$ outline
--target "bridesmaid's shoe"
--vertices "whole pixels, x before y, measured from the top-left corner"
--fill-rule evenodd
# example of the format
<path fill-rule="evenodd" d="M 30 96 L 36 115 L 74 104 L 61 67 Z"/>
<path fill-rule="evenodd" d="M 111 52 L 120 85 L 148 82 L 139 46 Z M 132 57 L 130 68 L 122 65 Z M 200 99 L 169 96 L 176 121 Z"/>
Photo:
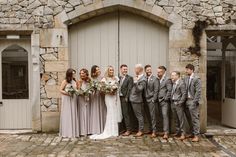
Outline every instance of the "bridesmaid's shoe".
<path fill-rule="evenodd" d="M 128 136 L 132 133 L 130 131 L 126 131 L 126 132 L 121 135 L 123 136 Z"/>
<path fill-rule="evenodd" d="M 139 137 L 143 136 L 143 132 L 139 131 L 135 136 L 135 137 Z"/>

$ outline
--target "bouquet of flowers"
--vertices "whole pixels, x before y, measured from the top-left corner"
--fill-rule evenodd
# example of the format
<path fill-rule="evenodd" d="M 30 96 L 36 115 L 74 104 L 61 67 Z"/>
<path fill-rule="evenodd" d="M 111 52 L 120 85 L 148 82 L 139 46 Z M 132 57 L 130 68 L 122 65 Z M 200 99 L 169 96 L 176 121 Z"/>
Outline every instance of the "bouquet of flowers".
<path fill-rule="evenodd" d="M 76 89 L 71 85 L 71 86 L 65 88 L 65 92 L 66 92 L 72 97 L 75 95 L 73 94 L 77 94 L 78 90 Z"/>
<path fill-rule="evenodd" d="M 111 82 L 105 83 L 107 82 L 100 82 L 97 89 L 103 93 L 108 94 L 116 94 L 114 93 L 118 90 L 119 86 L 118 83 L 116 83 L 112 84 Z"/>
<path fill-rule="evenodd" d="M 96 91 L 98 90 L 100 82 L 96 80 L 92 80 L 90 83 L 91 90 L 95 92 Z"/>
<path fill-rule="evenodd" d="M 92 81 L 90 81 L 87 87 L 88 88 L 82 89 L 80 88 L 77 92 L 76 94 L 79 95 L 84 96 L 86 101 L 90 101 L 89 100 L 90 95 L 94 93 L 95 91 L 95 89 L 92 83 Z"/>

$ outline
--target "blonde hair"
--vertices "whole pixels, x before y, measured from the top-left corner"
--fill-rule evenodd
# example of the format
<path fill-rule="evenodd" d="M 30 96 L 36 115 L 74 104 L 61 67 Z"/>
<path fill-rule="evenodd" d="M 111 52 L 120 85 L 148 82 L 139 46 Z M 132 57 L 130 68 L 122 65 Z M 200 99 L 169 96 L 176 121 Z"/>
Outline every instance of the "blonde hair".
<path fill-rule="evenodd" d="M 108 78 L 109 76 L 109 70 L 111 67 L 114 71 L 114 67 L 110 65 L 109 65 L 105 71 L 104 78 Z M 114 73 L 112 78 L 114 79 L 115 78 L 115 74 Z"/>
<path fill-rule="evenodd" d="M 139 68 L 141 71 L 142 73 L 144 69 L 144 68 L 142 64 L 137 64 L 136 63 L 135 68 Z"/>

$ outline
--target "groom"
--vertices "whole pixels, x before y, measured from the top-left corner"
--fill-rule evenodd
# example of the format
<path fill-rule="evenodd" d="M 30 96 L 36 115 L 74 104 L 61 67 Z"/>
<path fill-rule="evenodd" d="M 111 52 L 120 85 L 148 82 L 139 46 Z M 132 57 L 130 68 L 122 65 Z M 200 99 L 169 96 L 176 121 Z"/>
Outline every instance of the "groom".
<path fill-rule="evenodd" d="M 143 135 L 144 127 L 143 107 L 145 93 L 146 83 L 146 79 L 143 73 L 144 68 L 143 67 L 141 64 L 137 64 L 136 66 L 135 64 L 135 71 L 136 77 L 133 78 L 134 82 L 134 84 L 131 90 L 130 96 L 130 100 L 136 117 L 138 119 L 139 129 L 138 133 L 134 136 L 139 137 Z"/>
<path fill-rule="evenodd" d="M 123 119 L 125 124 L 126 130 L 127 131 L 123 134 L 121 135 L 125 136 L 129 136 L 130 135 L 132 130 L 131 122 L 130 111 L 131 113 L 131 108 L 129 100 L 130 92 L 132 88 L 133 84 L 133 78 L 129 75 L 128 74 L 128 66 L 124 64 L 123 63 L 120 67 L 120 88 L 119 93 L 121 102 L 122 114 L 124 119 Z"/>

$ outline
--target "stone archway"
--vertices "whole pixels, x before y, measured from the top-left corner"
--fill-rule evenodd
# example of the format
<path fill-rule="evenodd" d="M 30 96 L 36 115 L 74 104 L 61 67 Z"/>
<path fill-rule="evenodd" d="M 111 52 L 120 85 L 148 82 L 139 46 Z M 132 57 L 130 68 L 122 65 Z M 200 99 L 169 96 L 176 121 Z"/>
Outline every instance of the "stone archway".
<path fill-rule="evenodd" d="M 68 26 L 79 22 L 88 20 L 94 17 L 119 10 L 129 12 L 141 16 L 165 26 L 169 27 L 169 71 L 177 70 L 183 72 L 184 68 L 187 63 L 194 63 L 198 67 L 200 67 L 200 75 L 203 81 L 203 87 L 202 85 L 203 92 L 202 105 L 200 114 L 201 118 L 201 131 L 206 133 L 206 127 L 207 123 L 206 116 L 206 92 L 205 88 L 206 84 L 205 77 L 206 70 L 205 69 L 205 55 L 203 54 L 201 58 L 194 56 L 190 54 L 186 54 L 185 50 L 190 46 L 193 45 L 192 30 L 187 28 L 183 28 L 183 17 L 179 15 L 176 11 L 170 12 L 172 13 L 167 13 L 164 8 L 155 4 L 154 5 L 155 1 L 149 0 L 145 1 L 133 0 L 120 1 L 116 0 L 97 0 L 87 4 L 82 4 L 76 5 L 74 9 L 71 11 L 66 12 L 65 10 L 56 16 L 55 17 L 56 28 L 62 29 L 68 34 Z M 203 49 L 205 48 L 205 44 L 202 42 Z M 68 45 L 66 45 L 66 50 L 68 53 Z M 202 53 L 206 53 L 203 50 Z M 202 40 L 206 37 L 204 36 Z"/>
<path fill-rule="evenodd" d="M 69 25 L 75 23 L 91 18 L 97 16 L 111 12 L 117 11 L 117 10 L 130 12 L 138 15 L 143 16 L 149 19 L 157 22 L 168 27 L 172 24 L 174 23 L 171 18 L 169 14 L 164 11 L 164 9 L 159 6 L 155 5 L 142 4 L 146 2 L 142 2 L 138 1 L 128 0 L 126 2 L 122 2 L 118 1 L 108 2 L 108 0 L 104 0 L 106 1 L 98 1 L 86 6 L 82 5 L 79 6 L 75 8 L 76 9 L 68 13 L 67 14 L 68 18 L 63 21 L 65 23 Z"/>

